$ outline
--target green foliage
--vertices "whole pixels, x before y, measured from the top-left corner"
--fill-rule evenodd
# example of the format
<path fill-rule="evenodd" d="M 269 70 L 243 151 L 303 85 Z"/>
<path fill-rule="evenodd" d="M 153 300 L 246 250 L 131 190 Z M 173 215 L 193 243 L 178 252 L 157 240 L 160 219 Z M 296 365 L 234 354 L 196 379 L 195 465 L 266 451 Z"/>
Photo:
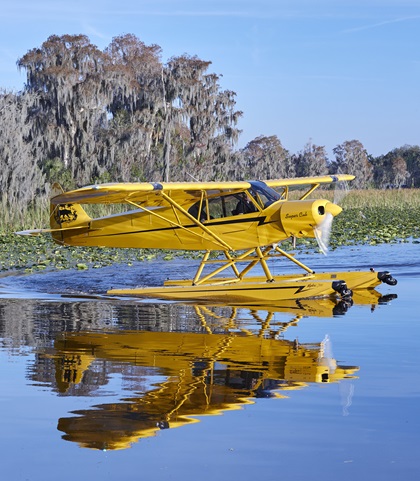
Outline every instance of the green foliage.
<path fill-rule="evenodd" d="M 72 177 L 71 172 L 67 169 L 65 167 L 62 162 L 58 157 L 53 159 L 49 159 L 41 163 L 41 169 L 45 176 L 45 180 L 52 185 L 56 182 L 60 184 L 64 190 L 70 190 L 75 188 L 75 181 Z"/>
<path fill-rule="evenodd" d="M 11 234 L 1 234 L 0 239 L 0 271 L 19 271 L 32 272 L 47 269 L 59 270 L 72 268 L 82 270 L 92 268 L 97 268 L 119 263 L 131 264 L 136 261 L 151 260 L 156 256 L 156 252 L 150 250 L 136 249 L 116 249 L 95 247 L 83 248 L 56 245 L 49 236 L 29 237 L 24 237 Z"/>
<path fill-rule="evenodd" d="M 337 247 L 342 245 L 368 244 L 372 245 L 384 243 L 397 243 L 420 238 L 420 209 L 416 208 L 405 208 L 397 207 L 392 209 L 384 207 L 363 207 L 365 208 L 347 209 L 335 219 L 331 242 L 331 247 Z"/>
<path fill-rule="evenodd" d="M 391 187 L 398 188 L 402 186 L 416 188 L 420 187 L 420 146 L 410 146 L 407 145 L 393 150 L 384 155 L 371 159 L 374 169 L 375 183 L 377 187 L 382 188 Z"/>

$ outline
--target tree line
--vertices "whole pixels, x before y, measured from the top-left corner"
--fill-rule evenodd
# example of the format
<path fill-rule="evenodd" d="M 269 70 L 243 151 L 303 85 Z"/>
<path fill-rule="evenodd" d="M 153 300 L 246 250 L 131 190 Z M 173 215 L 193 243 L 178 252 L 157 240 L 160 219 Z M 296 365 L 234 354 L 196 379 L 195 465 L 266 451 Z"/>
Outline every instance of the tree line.
<path fill-rule="evenodd" d="M 186 54 L 171 58 L 164 64 L 161 59 L 162 51 L 158 45 L 147 45 L 131 34 L 116 37 L 102 52 L 84 35 L 51 36 L 39 47 L 31 49 L 17 61 L 18 68 L 26 72 L 26 84 L 19 93 L 0 91 L 0 183 L 2 208 L 24 210 L 49 195 L 50 184 L 58 180 L 66 190 L 95 182 L 223 180 L 261 179 L 308 176 L 342 172 L 356 175 L 355 188 L 420 187 L 420 146 L 404 146 L 378 157 L 370 156 L 359 140 L 347 140 L 333 149 L 334 159 L 329 159 L 325 147 L 308 142 L 299 153 L 291 153 L 284 148 L 277 136 L 259 136 L 240 149 L 236 149 L 240 133 L 238 123 L 243 114 L 236 109 L 236 92 L 221 89 L 218 75 L 208 72 L 211 63 Z"/>

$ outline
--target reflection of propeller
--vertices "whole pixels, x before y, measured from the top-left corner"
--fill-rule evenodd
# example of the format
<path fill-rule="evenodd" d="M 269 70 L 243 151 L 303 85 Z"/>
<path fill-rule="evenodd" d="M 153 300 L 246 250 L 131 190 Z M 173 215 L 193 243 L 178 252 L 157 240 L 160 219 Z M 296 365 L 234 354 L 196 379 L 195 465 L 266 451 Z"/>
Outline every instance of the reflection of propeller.
<path fill-rule="evenodd" d="M 332 344 L 330 339 L 327 334 L 321 344 L 322 346 L 322 356 L 320 359 L 320 365 L 328 367 L 329 371 L 329 375 L 333 374 L 337 367 L 336 361 L 333 356 L 332 348 Z"/>

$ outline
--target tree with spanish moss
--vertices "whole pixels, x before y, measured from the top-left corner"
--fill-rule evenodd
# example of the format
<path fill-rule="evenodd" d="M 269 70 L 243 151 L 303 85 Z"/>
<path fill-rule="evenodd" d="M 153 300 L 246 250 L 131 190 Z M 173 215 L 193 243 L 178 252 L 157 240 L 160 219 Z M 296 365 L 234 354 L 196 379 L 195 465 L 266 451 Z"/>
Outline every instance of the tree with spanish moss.
<path fill-rule="evenodd" d="M 384 155 L 372 158 L 372 163 L 374 167 L 374 173 L 375 185 L 380 188 L 389 187 L 399 187 L 403 186 L 412 187 L 420 187 L 420 146 L 415 146 L 406 145 L 392 150 Z"/>
<path fill-rule="evenodd" d="M 32 136 L 41 139 L 45 159 L 60 159 L 64 168 L 70 172 L 77 185 L 103 178 L 120 181 L 139 180 L 184 180 L 187 172 L 207 180 L 223 173 L 223 168 L 210 168 L 209 163 L 228 163 L 233 155 L 232 148 L 240 134 L 236 124 L 242 113 L 235 110 L 235 93 L 230 91 L 221 91 L 217 75 L 206 73 L 210 63 L 185 55 L 173 58 L 164 66 L 160 60 L 161 50 L 157 45 L 147 46 L 133 35 L 125 35 L 114 38 L 110 45 L 101 53 L 84 35 L 52 36 L 38 48 L 31 50 L 19 60 L 18 65 L 27 71 L 26 91 L 34 95 L 34 107 L 28 120 L 32 126 Z"/>
<path fill-rule="evenodd" d="M 295 173 L 293 163 L 288 151 L 282 145 L 278 137 L 274 135 L 269 137 L 264 136 L 260 136 L 249 142 L 241 152 L 243 157 L 243 165 L 241 167 L 243 178 L 268 179 L 272 179 L 290 177 L 294 177 Z"/>
<path fill-rule="evenodd" d="M 331 164 L 331 173 L 343 173 L 355 175 L 355 179 L 352 183 L 352 187 L 357 188 L 365 188 L 369 186 L 373 179 L 373 167 L 369 160 L 368 155 L 362 143 L 357 140 L 350 140 L 336 146 L 333 150 L 336 159 Z"/>
<path fill-rule="evenodd" d="M 324 146 L 318 146 L 309 141 L 308 141 L 303 150 L 292 156 L 292 161 L 294 165 L 296 177 L 302 177 L 324 175 L 328 173 L 328 157 Z"/>
<path fill-rule="evenodd" d="M 36 143 L 31 140 L 31 125 L 25 121 L 31 114 L 33 106 L 33 97 L 26 93 L 19 95 L 9 92 L 1 92 L 0 98 L 0 202 L 4 218 L 9 217 L 15 213 L 19 215 L 23 214 L 27 207 L 35 205 L 39 192 L 44 182 L 44 177 L 38 165 L 38 160 L 41 152 Z"/>

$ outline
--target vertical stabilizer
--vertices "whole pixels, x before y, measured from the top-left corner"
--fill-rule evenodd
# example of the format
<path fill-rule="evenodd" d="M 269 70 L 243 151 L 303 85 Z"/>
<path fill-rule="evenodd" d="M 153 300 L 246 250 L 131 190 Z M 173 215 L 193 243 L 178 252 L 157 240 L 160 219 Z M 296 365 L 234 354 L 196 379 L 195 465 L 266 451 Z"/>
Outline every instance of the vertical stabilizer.
<path fill-rule="evenodd" d="M 72 241 L 71 238 L 82 233 L 80 229 L 84 227 L 89 230 L 91 218 L 85 211 L 80 204 L 74 203 L 58 203 L 50 201 L 50 223 L 51 229 L 58 229 L 58 232 L 52 232 L 52 236 L 55 241 L 63 245 L 63 243 L 72 245 Z M 52 187 L 51 192 L 51 200 L 65 192 L 59 184 L 55 183 Z M 74 227 L 76 230 L 72 231 Z"/>

